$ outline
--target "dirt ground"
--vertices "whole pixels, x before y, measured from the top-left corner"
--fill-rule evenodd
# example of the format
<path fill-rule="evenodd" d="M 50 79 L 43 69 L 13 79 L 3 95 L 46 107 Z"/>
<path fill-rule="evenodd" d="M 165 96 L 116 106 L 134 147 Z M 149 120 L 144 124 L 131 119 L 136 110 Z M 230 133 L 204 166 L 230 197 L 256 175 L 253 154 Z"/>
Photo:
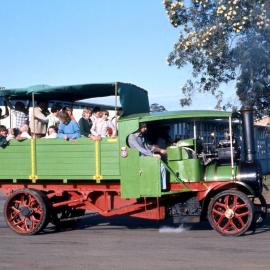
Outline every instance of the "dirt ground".
<path fill-rule="evenodd" d="M 263 183 L 264 188 L 263 190 L 263 194 L 266 199 L 269 205 L 270 203 L 270 176 L 267 176 Z"/>

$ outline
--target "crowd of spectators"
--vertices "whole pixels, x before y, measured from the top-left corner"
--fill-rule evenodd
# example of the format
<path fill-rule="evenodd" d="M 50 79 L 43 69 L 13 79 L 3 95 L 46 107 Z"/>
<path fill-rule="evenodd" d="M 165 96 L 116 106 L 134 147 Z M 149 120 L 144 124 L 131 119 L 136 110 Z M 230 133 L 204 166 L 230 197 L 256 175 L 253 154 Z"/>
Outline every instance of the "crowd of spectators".
<path fill-rule="evenodd" d="M 110 121 L 109 116 L 109 112 L 105 110 L 101 110 L 100 107 L 88 108 L 84 108 L 82 112 L 82 117 L 77 121 L 73 114 L 73 109 L 70 107 L 62 107 L 61 104 L 54 104 L 49 111 L 47 102 L 42 101 L 38 102 L 36 107 L 29 109 L 29 104 L 26 105 L 20 101 L 16 102 L 14 107 L 8 100 L 5 103 L 5 114 L 2 114 L 2 110 L 0 108 L 0 120 L 10 116 L 8 107 L 13 110 L 13 112 L 15 119 L 13 127 L 7 129 L 4 125 L 0 125 L 0 146 L 5 147 L 8 143 L 9 140 L 15 139 L 19 141 L 34 138 L 47 138 L 54 139 L 59 138 L 67 140 L 73 140 L 83 136 L 95 140 L 100 140 L 106 137 L 113 137 L 117 135 L 117 122 L 114 117 Z"/>

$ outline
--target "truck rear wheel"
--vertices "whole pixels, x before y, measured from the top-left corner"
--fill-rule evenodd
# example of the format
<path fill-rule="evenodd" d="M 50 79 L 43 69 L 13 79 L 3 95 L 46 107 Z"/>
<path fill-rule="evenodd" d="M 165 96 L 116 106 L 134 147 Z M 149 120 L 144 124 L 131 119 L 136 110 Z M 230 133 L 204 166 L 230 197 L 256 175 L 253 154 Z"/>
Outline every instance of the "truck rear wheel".
<path fill-rule="evenodd" d="M 7 200 L 4 207 L 4 213 L 6 222 L 9 227 L 14 231 L 19 234 L 26 235 L 31 235 L 36 234 L 46 227 L 48 223 L 49 213 L 49 206 L 46 199 L 45 195 L 41 192 L 33 189 L 23 189 L 14 192 Z"/>
<path fill-rule="evenodd" d="M 225 236 L 239 236 L 245 233 L 250 227 L 253 221 L 254 215 L 254 208 L 252 203 L 245 193 L 234 190 L 229 190 L 218 193 L 211 201 L 208 208 L 208 219 L 211 225 L 216 231 Z"/>

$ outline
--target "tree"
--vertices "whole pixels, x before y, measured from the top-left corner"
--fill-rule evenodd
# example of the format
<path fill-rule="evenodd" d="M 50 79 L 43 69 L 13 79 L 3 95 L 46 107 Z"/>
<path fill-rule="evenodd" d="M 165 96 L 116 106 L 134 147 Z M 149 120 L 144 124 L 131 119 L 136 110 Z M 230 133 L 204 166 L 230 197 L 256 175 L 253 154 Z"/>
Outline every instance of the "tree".
<path fill-rule="evenodd" d="M 156 104 L 158 103 L 153 103 L 152 105 L 151 103 L 150 110 L 152 112 L 161 112 L 166 111 L 165 107 L 162 105 Z"/>
<path fill-rule="evenodd" d="M 192 76 L 185 84 L 182 90 L 185 96 L 180 102 L 182 106 L 189 105 L 192 103 L 192 96 L 195 91 L 212 93 L 217 99 L 217 104 L 216 108 L 222 108 L 222 103 L 223 93 L 219 88 L 222 83 L 227 83 L 232 80 L 236 80 L 237 95 L 243 105 L 253 105 L 259 115 L 263 114 L 270 113 L 270 28 L 270 0 L 165 0 L 164 3 L 167 14 L 172 25 L 180 30 L 180 35 L 178 40 L 168 58 L 169 65 L 175 65 L 180 68 L 188 64 L 192 64 L 193 72 Z"/>

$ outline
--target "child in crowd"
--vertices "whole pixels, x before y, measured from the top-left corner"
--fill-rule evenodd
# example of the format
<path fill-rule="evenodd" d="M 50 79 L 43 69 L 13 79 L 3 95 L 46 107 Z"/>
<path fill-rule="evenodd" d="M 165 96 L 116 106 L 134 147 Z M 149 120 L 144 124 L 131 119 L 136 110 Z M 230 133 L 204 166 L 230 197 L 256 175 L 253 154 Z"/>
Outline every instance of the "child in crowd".
<path fill-rule="evenodd" d="M 8 128 L 7 140 L 9 141 L 10 140 L 15 139 L 14 129 L 12 128 Z"/>
<path fill-rule="evenodd" d="M 98 119 L 94 122 L 92 127 L 91 130 L 91 134 L 95 136 L 99 136 L 102 138 L 104 138 L 108 136 L 115 136 L 116 134 L 116 130 L 114 126 L 110 120 L 108 119 L 109 113 L 108 111 L 105 111 L 100 114 L 102 117 Z"/>
<path fill-rule="evenodd" d="M 20 130 L 20 132 L 16 137 L 17 140 L 20 141 L 27 139 L 31 139 L 32 138 L 29 133 L 29 126 L 25 124 L 22 126 L 21 126 L 19 130 Z"/>
<path fill-rule="evenodd" d="M 92 114 L 90 118 L 92 122 L 93 123 L 100 120 L 100 119 L 102 115 L 100 107 L 94 107 L 93 112 L 92 110 Z"/>
<path fill-rule="evenodd" d="M 45 138 L 57 138 L 58 136 L 57 132 L 58 130 L 56 126 L 53 125 L 48 128 L 48 133 Z"/>
<path fill-rule="evenodd" d="M 65 112 L 69 115 L 70 119 L 76 122 L 77 122 L 73 114 L 73 109 L 70 107 L 66 106 L 64 107 L 63 107 L 62 111 Z"/>
<path fill-rule="evenodd" d="M 47 133 L 49 133 L 49 129 L 51 126 L 55 126 L 55 127 L 59 126 L 60 122 L 59 117 L 58 119 L 58 115 L 61 109 L 61 106 L 60 106 L 56 104 L 55 104 L 51 107 L 51 111 L 50 115 L 47 116 L 48 125 L 46 126 L 48 126 Z"/>
<path fill-rule="evenodd" d="M 90 137 L 90 130 L 92 126 L 92 120 L 90 119 L 91 113 L 90 109 L 85 108 L 82 113 L 82 117 L 79 121 L 79 125 L 81 134 L 82 135 L 86 137 Z"/>
<path fill-rule="evenodd" d="M 58 131 L 58 138 L 62 138 L 66 140 L 72 139 L 76 139 L 80 137 L 80 129 L 78 125 L 75 121 L 71 119 L 68 113 L 64 111 L 63 111 L 59 113 L 59 115 L 60 123 Z"/>
<path fill-rule="evenodd" d="M 5 126 L 4 125 L 0 125 L 0 147 L 4 148 L 8 145 L 7 136 L 7 130 Z"/>

